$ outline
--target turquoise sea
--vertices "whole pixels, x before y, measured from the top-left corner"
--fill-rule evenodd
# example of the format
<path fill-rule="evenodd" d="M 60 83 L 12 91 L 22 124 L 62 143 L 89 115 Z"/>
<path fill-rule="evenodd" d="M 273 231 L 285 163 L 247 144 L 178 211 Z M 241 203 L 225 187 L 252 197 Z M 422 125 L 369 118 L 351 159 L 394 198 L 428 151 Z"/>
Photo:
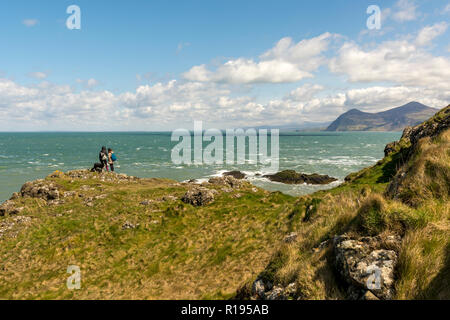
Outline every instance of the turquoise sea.
<path fill-rule="evenodd" d="M 229 170 L 240 170 L 248 174 L 251 182 L 256 185 L 272 191 L 278 190 L 293 195 L 299 195 L 334 186 L 343 181 L 346 175 L 373 164 L 383 157 L 383 151 L 386 144 L 400 138 L 401 132 L 341 132 L 281 133 L 279 138 L 280 150 L 280 170 L 293 169 L 299 172 L 327 174 L 341 180 L 328 186 L 290 185 L 270 182 L 256 173 L 264 174 L 266 169 L 249 162 L 243 165 L 175 165 L 171 160 L 171 150 L 178 142 L 171 142 L 171 133 L 118 133 L 0 133 L 0 201 L 8 199 L 12 193 L 18 191 L 24 182 L 44 177 L 56 170 L 65 171 L 84 168 L 91 168 L 94 162 L 98 162 L 98 154 L 102 145 L 113 148 L 119 159 L 116 171 L 140 177 L 162 177 L 182 181 L 192 179 L 205 179 Z"/>

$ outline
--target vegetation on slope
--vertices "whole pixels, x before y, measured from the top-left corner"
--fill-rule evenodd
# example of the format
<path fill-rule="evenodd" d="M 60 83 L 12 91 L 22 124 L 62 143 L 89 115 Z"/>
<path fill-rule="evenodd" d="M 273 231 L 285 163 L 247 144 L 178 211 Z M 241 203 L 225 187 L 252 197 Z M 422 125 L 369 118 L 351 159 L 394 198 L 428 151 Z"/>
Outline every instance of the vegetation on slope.
<path fill-rule="evenodd" d="M 266 270 L 243 286 L 238 292 L 237 297 L 244 298 L 252 296 L 252 284 L 255 279 L 269 278 L 282 287 L 294 284 L 297 289 L 289 298 L 310 299 L 348 299 L 348 287 L 339 276 L 335 266 L 335 254 L 332 242 L 335 236 L 345 234 L 351 237 L 378 236 L 382 241 L 393 235 L 402 237 L 400 247 L 394 248 L 398 253 L 398 262 L 395 272 L 394 299 L 450 299 L 450 207 L 449 203 L 450 187 L 450 106 L 441 111 L 428 121 L 412 130 L 405 130 L 405 135 L 395 146 L 395 150 L 374 166 L 348 176 L 346 183 L 332 190 L 320 192 L 299 198 L 292 212 L 289 224 L 290 230 L 297 234 L 297 241 L 283 244 L 273 256 Z"/>
<path fill-rule="evenodd" d="M 66 173 L 46 178 L 45 182 L 56 184 L 61 193 L 74 191 L 77 195 L 64 198 L 64 203 L 50 206 L 42 199 L 20 197 L 14 201 L 24 209 L 19 216 L 31 218 L 26 224 L 15 222 L 16 215 L 0 216 L 0 225 L 15 224 L 0 237 L 0 299 L 181 299 L 226 298 L 231 296 L 244 279 L 249 279 L 263 269 L 279 239 L 285 233 L 287 217 L 294 202 L 295 198 L 279 193 L 270 193 L 253 187 L 246 183 L 238 189 L 222 191 L 222 187 L 211 185 L 207 187 L 219 191 L 214 202 L 206 206 L 194 207 L 179 200 L 192 185 L 157 179 L 138 179 L 121 183 L 111 174 L 91 173 L 85 178 L 75 178 Z M 79 265 L 82 275 L 81 290 L 68 290 L 66 286 L 67 275 L 66 270 L 69 265 Z"/>

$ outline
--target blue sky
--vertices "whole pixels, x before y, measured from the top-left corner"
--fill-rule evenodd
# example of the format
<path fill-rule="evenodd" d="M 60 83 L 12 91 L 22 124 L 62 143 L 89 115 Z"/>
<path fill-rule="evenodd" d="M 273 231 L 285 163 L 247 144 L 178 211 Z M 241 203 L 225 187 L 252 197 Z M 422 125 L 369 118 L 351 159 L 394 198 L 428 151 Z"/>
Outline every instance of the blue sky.
<path fill-rule="evenodd" d="M 46 1 L 4 1 L 0 3 L 1 48 L 0 53 L 0 130 L 168 130 L 187 125 L 194 120 L 202 120 L 213 126 L 221 127 L 332 121 L 335 116 L 353 107 L 368 111 L 378 111 L 416 100 L 435 107 L 442 107 L 449 103 L 450 59 L 448 22 L 450 17 L 450 2 L 446 0 L 415 1 L 411 0 L 379 1 L 344 0 L 336 1 L 121 1 Z M 74 3 L 81 8 L 81 30 L 69 30 L 66 26 L 66 8 Z M 367 30 L 367 7 L 373 4 L 380 6 L 382 22 L 380 30 Z"/>

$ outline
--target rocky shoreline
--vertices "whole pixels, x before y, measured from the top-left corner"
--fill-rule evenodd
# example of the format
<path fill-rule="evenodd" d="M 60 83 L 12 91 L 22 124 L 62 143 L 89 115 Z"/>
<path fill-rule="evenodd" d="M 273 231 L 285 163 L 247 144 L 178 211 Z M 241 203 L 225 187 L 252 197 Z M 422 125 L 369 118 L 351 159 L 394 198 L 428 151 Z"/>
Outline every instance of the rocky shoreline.
<path fill-rule="evenodd" d="M 325 175 L 315 174 L 309 174 L 299 173 L 293 170 L 284 170 L 274 174 L 266 175 L 261 177 L 266 178 L 271 181 L 286 184 L 298 184 L 321 185 L 325 185 L 339 180 L 331 176 Z M 231 171 L 223 173 L 223 176 L 231 176 L 237 179 L 246 179 L 246 174 L 239 171 Z M 260 176 L 262 175 L 258 174 L 255 176 Z"/>

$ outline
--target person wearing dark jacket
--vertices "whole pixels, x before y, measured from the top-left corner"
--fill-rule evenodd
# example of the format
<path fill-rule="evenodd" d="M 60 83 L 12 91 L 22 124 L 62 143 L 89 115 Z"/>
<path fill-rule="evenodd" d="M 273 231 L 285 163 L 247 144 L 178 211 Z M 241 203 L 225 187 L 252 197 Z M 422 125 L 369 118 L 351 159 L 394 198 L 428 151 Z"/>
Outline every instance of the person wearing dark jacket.
<path fill-rule="evenodd" d="M 106 169 L 107 172 L 108 170 L 108 154 L 107 150 L 105 146 L 103 146 L 99 154 L 99 160 L 102 165 L 103 165 L 102 169 Z"/>

